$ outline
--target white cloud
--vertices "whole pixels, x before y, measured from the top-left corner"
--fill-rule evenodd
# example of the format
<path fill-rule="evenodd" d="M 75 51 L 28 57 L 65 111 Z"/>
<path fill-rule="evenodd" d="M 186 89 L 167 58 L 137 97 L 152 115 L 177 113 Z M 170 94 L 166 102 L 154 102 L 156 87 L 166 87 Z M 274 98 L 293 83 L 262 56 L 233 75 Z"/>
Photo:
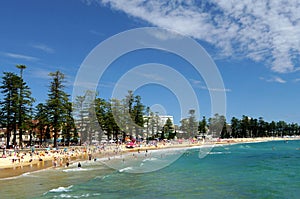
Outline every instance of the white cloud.
<path fill-rule="evenodd" d="M 89 32 L 94 35 L 100 36 L 104 36 L 104 33 L 96 31 L 97 30 L 90 30 Z"/>
<path fill-rule="evenodd" d="M 205 84 L 204 86 L 204 82 L 200 81 L 201 80 L 190 79 L 191 83 L 192 83 L 193 87 L 198 88 L 204 90 L 206 90 L 214 92 L 231 92 L 231 89 L 225 88 L 213 88 L 207 87 Z"/>
<path fill-rule="evenodd" d="M 29 61 L 35 61 L 39 60 L 38 58 L 34 57 L 21 54 L 11 53 L 4 53 L 5 56 L 8 57 L 12 58 L 21 59 Z"/>
<path fill-rule="evenodd" d="M 141 74 L 141 76 L 149 80 L 154 81 L 161 82 L 165 80 L 166 78 L 161 76 L 157 74 L 153 74 L 149 73 L 150 74 Z"/>
<path fill-rule="evenodd" d="M 54 49 L 51 48 L 44 44 L 35 44 L 33 45 L 32 46 L 32 47 L 43 51 L 47 53 L 54 53 Z"/>
<path fill-rule="evenodd" d="M 268 82 L 272 82 L 283 83 L 281 84 L 286 83 L 286 80 L 282 79 L 283 78 L 276 76 L 272 76 L 274 77 L 268 78 L 260 77 L 260 79 L 265 81 Z"/>
<path fill-rule="evenodd" d="M 300 78 L 297 78 L 292 81 L 296 82 L 300 82 Z"/>
<path fill-rule="evenodd" d="M 280 73 L 291 72 L 295 71 L 295 57 L 299 56 L 300 52 L 300 2 L 297 0 L 234 0 L 208 0 L 204 1 L 196 0 L 175 0 L 171 1 L 155 0 L 94 0 L 104 5 L 110 6 L 113 9 L 122 11 L 131 16 L 139 18 L 159 27 L 172 29 L 182 33 L 210 43 L 219 49 L 223 57 L 243 57 L 251 59 L 258 62 L 264 62 L 270 65 L 271 70 Z"/>
<path fill-rule="evenodd" d="M 193 85 L 201 85 L 202 83 L 202 81 L 194 79 L 190 79 L 190 81 L 191 81 Z"/>
<path fill-rule="evenodd" d="M 33 71 L 32 69 L 30 75 L 35 78 L 44 79 L 48 79 L 46 80 L 50 79 L 49 74 L 51 71 L 49 70 L 44 69 L 40 68 L 35 68 Z"/>

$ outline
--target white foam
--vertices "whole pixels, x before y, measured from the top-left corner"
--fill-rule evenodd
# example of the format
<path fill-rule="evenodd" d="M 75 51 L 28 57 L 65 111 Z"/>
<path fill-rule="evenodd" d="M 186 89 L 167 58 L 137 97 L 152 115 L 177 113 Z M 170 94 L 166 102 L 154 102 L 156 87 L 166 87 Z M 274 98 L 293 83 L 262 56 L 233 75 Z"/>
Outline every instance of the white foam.
<path fill-rule="evenodd" d="M 228 151 L 230 152 L 226 151 L 228 152 L 209 152 L 209 154 L 228 154 L 232 152 Z"/>
<path fill-rule="evenodd" d="M 247 145 L 240 145 L 240 148 L 251 148 L 251 146 Z"/>
<path fill-rule="evenodd" d="M 152 161 L 159 160 L 157 158 L 153 157 L 149 158 L 147 158 L 142 161 L 144 162 L 148 161 Z"/>
<path fill-rule="evenodd" d="M 52 189 L 49 191 L 48 192 L 60 193 L 61 192 L 68 192 L 72 190 L 70 189 L 74 186 L 72 184 L 71 186 L 65 187 L 60 187 L 53 189 Z"/>
<path fill-rule="evenodd" d="M 62 198 L 72 198 L 73 196 L 72 195 L 64 194 L 60 194 L 59 197 Z"/>
<path fill-rule="evenodd" d="M 34 172 L 27 172 L 25 173 L 24 173 L 20 176 L 33 177 L 38 177 L 36 176 L 31 174 L 36 173 Z"/>
<path fill-rule="evenodd" d="M 4 178 L 0 178 L 1 181 L 8 180 L 12 180 L 17 179 L 23 176 L 21 175 L 19 176 L 10 177 Z"/>
<path fill-rule="evenodd" d="M 125 172 L 123 171 L 133 170 L 133 168 L 131 167 L 125 167 L 127 168 L 120 169 L 119 172 Z"/>
<path fill-rule="evenodd" d="M 64 168 L 63 172 L 77 172 L 86 171 L 97 170 L 95 169 L 91 169 L 93 168 L 87 169 L 89 168 L 84 168 L 78 167 L 80 168 L 65 169 Z"/>
<path fill-rule="evenodd" d="M 89 198 L 90 196 L 90 194 L 86 193 L 88 194 L 83 194 L 78 196 L 74 195 L 64 194 L 60 194 L 59 197 L 62 198 Z"/>
<path fill-rule="evenodd" d="M 111 176 L 109 175 L 106 175 L 102 176 L 97 176 L 93 179 L 100 179 L 104 180 L 106 178 Z"/>

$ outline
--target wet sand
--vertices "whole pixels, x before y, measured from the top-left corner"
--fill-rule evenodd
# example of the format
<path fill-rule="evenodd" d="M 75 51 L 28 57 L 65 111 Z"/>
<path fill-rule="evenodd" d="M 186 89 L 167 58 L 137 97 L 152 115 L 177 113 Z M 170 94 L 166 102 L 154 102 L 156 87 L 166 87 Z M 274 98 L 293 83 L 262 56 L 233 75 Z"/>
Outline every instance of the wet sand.
<path fill-rule="evenodd" d="M 11 168 L 4 168 L 0 169 L 0 179 L 3 178 L 7 178 L 12 177 L 19 176 L 26 173 L 31 172 L 37 171 L 39 170 L 46 169 L 50 167 L 52 167 L 52 161 L 43 161 L 41 162 L 36 164 L 32 164 L 24 166 L 16 165 L 15 167 Z"/>

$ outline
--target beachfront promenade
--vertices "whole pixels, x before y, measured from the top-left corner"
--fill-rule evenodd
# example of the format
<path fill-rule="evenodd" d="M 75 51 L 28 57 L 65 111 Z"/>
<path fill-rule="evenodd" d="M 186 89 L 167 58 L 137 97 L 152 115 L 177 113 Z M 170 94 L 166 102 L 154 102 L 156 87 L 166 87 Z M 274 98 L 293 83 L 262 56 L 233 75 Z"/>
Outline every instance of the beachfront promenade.
<path fill-rule="evenodd" d="M 300 137 L 286 138 L 268 137 L 266 138 L 247 138 L 225 139 L 220 139 L 204 143 L 200 140 L 192 140 L 194 139 L 187 140 L 165 141 L 158 142 L 154 141 L 147 144 L 144 142 L 140 143 L 134 148 L 126 148 L 126 144 L 120 144 L 110 143 L 98 145 L 86 146 L 62 147 L 58 149 L 43 149 L 11 150 L 6 150 L 6 153 L 0 159 L 0 178 L 3 177 L 19 175 L 28 171 L 26 168 L 30 167 L 34 167 L 34 170 L 44 169 L 51 167 L 67 167 L 71 163 L 82 161 L 96 161 L 99 159 L 104 160 L 108 160 L 112 157 L 118 156 L 129 153 L 134 153 L 143 151 L 160 150 L 168 148 L 176 148 L 191 147 L 209 145 L 217 145 L 224 144 L 222 145 L 255 142 L 260 142 L 280 140 L 300 139 Z M 2 175 L 5 170 L 6 174 Z M 9 171 L 13 171 L 9 175 Z"/>

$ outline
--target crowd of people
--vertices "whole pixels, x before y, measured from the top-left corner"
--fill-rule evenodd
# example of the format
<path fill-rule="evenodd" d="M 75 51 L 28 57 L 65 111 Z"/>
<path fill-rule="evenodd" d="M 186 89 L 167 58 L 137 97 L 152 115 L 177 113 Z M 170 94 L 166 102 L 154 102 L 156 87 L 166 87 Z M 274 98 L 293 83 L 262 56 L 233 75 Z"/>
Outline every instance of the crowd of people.
<path fill-rule="evenodd" d="M 45 161 L 51 162 L 52 167 L 61 167 L 63 166 L 68 167 L 71 162 L 78 162 L 82 160 L 96 161 L 98 157 L 99 158 L 105 158 L 108 160 L 112 157 L 121 156 L 125 153 L 131 152 L 135 153 L 139 153 L 142 151 L 154 150 L 156 149 L 178 147 L 185 147 L 199 145 L 203 144 L 201 140 L 190 139 L 186 140 L 166 140 L 145 142 L 145 141 L 136 143 L 134 148 L 126 148 L 126 143 L 121 144 L 119 143 L 104 143 L 96 145 L 75 146 L 69 147 L 63 147 L 60 149 L 48 147 L 46 148 L 33 148 L 22 150 L 17 147 L 13 149 L 3 149 L 0 158 L 0 168 L 13 168 L 26 166 L 35 164 L 43 167 Z M 244 142 L 263 141 L 263 139 L 241 139 L 237 140 L 233 139 L 231 140 L 216 140 L 215 143 L 222 144 L 229 144 L 239 142 Z"/>

